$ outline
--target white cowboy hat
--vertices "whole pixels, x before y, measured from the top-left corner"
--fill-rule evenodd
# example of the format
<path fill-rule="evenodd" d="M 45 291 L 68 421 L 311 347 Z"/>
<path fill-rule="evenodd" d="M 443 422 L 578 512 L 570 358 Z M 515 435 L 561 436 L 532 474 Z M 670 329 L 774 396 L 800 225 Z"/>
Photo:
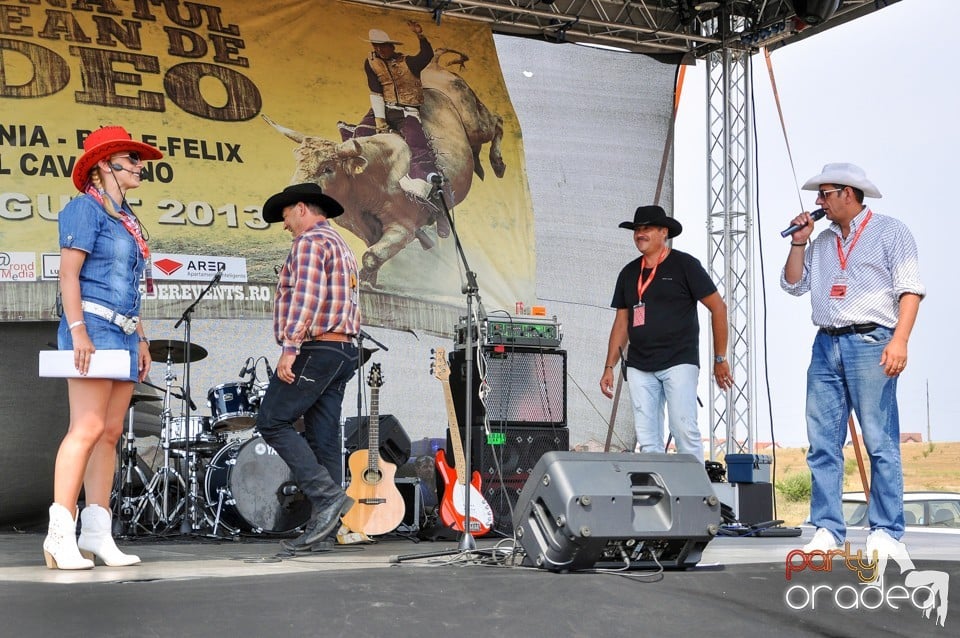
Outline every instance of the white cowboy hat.
<path fill-rule="evenodd" d="M 370 29 L 368 35 L 368 42 L 375 44 L 387 44 L 402 45 L 403 43 L 399 41 L 392 40 L 385 31 L 378 29 Z"/>
<path fill-rule="evenodd" d="M 824 184 L 851 186 L 863 191 L 864 196 L 874 198 L 883 198 L 877 187 L 867 178 L 863 169 L 853 164 L 847 163 L 830 163 L 823 166 L 821 173 L 807 180 L 802 187 L 803 190 L 816 191 Z"/>

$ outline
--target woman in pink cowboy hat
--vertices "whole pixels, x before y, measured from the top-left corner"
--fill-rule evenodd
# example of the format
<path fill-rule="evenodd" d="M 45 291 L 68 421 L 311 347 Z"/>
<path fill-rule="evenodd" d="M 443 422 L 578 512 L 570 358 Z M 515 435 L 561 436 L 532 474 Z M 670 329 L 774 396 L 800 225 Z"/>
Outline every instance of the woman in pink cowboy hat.
<path fill-rule="evenodd" d="M 58 349 L 73 351 L 78 377 L 68 379 L 70 425 L 57 453 L 49 528 L 43 547 L 47 567 L 63 569 L 92 569 L 96 557 L 109 566 L 139 564 L 139 557 L 122 553 L 112 540 L 109 502 L 115 468 L 115 451 L 136 381 L 143 381 L 150 368 L 149 344 L 140 321 L 140 277 L 146 270 L 148 290 L 152 283 L 149 274 L 150 255 L 142 227 L 125 200 L 126 191 L 140 186 L 143 161 L 161 159 L 162 153 L 152 146 L 133 140 L 122 126 L 106 126 L 90 133 L 84 142 L 84 151 L 75 164 L 71 179 L 82 195 L 70 201 L 59 215 L 60 277 L 63 310 L 58 331 Z M 98 349 L 125 350 L 130 353 L 130 367 L 126 379 L 88 377 L 91 356 Z M 86 506 L 79 516 L 82 523 L 80 538 L 76 537 L 77 502 L 82 484 Z"/>

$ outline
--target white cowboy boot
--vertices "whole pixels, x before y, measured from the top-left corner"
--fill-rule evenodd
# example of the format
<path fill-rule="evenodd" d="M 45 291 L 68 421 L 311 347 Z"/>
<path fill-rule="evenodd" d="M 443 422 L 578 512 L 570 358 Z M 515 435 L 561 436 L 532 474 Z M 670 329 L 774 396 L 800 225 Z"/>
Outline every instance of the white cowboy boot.
<path fill-rule="evenodd" d="M 82 557 L 78 549 L 76 535 L 76 520 L 65 507 L 54 502 L 49 509 L 49 520 L 48 533 L 43 544 L 44 555 L 47 567 L 51 569 L 74 570 L 94 568 L 94 563 Z"/>
<path fill-rule="evenodd" d="M 92 560 L 96 555 L 106 566 L 126 566 L 141 563 L 139 556 L 122 553 L 116 545 L 112 537 L 111 512 L 98 505 L 89 505 L 82 510 L 80 517 L 82 526 L 78 544 L 79 550 L 83 556 Z"/>

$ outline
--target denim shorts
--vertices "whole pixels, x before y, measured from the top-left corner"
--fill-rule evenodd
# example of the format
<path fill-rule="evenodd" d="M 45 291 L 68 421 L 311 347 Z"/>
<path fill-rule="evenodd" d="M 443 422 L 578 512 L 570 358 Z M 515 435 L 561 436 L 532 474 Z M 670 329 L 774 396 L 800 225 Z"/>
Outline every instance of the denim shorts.
<path fill-rule="evenodd" d="M 84 312 L 83 319 L 86 325 L 86 330 L 96 349 L 127 350 L 130 354 L 130 380 L 135 382 L 139 380 L 139 367 L 138 363 L 139 351 L 139 335 L 135 332 L 130 335 L 125 334 L 120 327 L 99 316 Z M 58 329 L 58 350 L 73 350 L 72 334 L 68 327 L 65 314 L 61 319 Z"/>

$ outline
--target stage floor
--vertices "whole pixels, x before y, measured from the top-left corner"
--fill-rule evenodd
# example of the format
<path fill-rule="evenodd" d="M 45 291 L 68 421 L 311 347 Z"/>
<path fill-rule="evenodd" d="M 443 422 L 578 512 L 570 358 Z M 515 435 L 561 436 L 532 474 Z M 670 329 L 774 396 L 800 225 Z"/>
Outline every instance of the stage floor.
<path fill-rule="evenodd" d="M 478 553 L 432 557 L 428 554 L 457 550 L 457 541 L 416 541 L 388 535 L 375 544 L 338 546 L 329 552 L 292 556 L 283 554 L 276 539 L 256 537 L 233 541 L 184 536 L 162 539 L 144 537 L 120 542 L 121 546 L 143 558 L 140 566 L 72 572 L 46 569 L 42 560 L 43 531 L 0 533 L 0 612 L 5 636 L 82 636 L 439 636 L 696 636 L 705 631 L 718 636 L 882 636 L 955 635 L 960 618 L 952 618 L 945 608 L 945 628 L 936 624 L 937 609 L 924 618 L 926 589 L 910 585 L 933 574 L 940 584 L 953 584 L 947 599 L 960 616 L 960 535 L 910 531 L 905 538 L 914 564 L 903 575 L 897 564 L 888 564 L 881 583 L 871 578 L 871 566 L 838 559 L 827 569 L 822 562 L 805 564 L 802 556 L 792 554 L 790 580 L 786 579 L 788 555 L 808 541 L 813 530 L 804 527 L 802 538 L 718 537 L 709 543 L 699 564 L 683 571 L 555 572 L 511 565 L 513 540 L 478 540 Z M 852 552 L 863 548 L 866 532 L 850 531 Z"/>

